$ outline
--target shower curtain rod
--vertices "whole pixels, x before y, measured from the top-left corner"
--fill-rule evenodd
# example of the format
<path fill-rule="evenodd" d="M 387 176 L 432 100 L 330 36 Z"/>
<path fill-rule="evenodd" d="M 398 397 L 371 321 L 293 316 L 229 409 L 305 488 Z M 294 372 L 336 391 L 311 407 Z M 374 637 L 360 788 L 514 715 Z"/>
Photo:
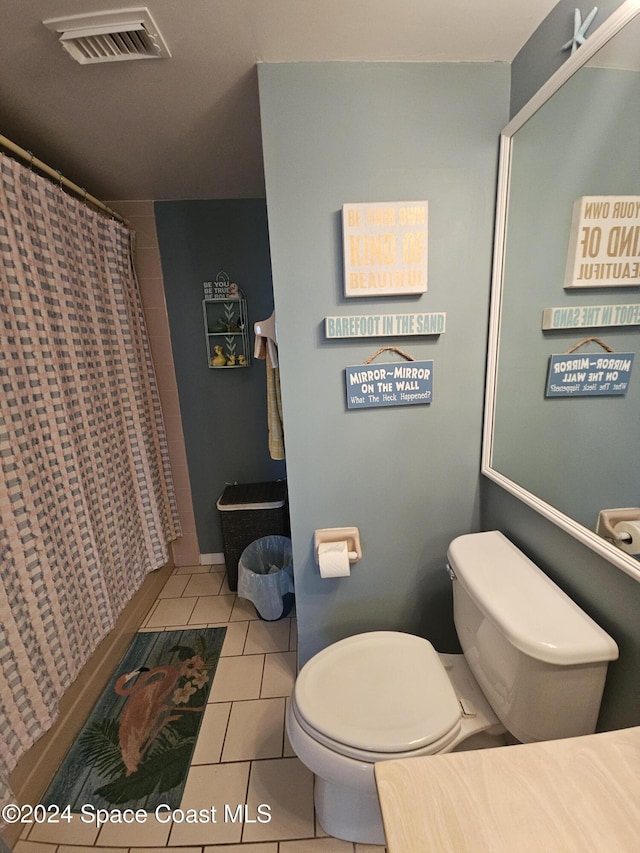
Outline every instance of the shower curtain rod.
<path fill-rule="evenodd" d="M 126 220 L 115 211 L 95 197 L 88 193 L 85 189 L 74 183 L 65 177 L 58 171 L 54 169 L 33 155 L 32 152 L 22 148 L 4 136 L 0 134 L 0 145 L 28 162 L 30 165 L 35 167 L 68 189 L 81 196 L 84 201 L 88 202 L 124 224 L 126 224 Z"/>

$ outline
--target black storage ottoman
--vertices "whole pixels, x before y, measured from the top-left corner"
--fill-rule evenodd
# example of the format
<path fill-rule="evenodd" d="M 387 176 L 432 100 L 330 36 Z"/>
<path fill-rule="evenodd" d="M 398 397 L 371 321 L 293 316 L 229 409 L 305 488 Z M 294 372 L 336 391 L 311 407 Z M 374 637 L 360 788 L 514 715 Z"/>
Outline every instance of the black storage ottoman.
<path fill-rule="evenodd" d="M 238 569 L 238 561 L 245 548 L 254 541 L 264 536 L 275 535 L 290 536 L 290 528 L 286 480 L 259 483 L 227 485 L 216 506 L 220 512 L 228 586 L 233 591 L 237 591 Z"/>

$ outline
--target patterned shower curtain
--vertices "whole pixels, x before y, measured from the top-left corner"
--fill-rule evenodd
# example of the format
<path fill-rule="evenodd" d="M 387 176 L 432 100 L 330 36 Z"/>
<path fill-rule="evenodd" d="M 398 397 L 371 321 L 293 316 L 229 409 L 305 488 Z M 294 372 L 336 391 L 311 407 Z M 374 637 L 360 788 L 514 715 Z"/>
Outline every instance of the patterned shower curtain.
<path fill-rule="evenodd" d="M 131 234 L 126 227 L 92 210 L 54 184 L 4 155 L 0 155 L 0 799 L 9 795 L 6 778 L 20 756 L 55 722 L 59 699 L 149 573 L 168 562 L 168 542 L 180 535 L 161 412 L 140 299 L 132 263 Z"/>

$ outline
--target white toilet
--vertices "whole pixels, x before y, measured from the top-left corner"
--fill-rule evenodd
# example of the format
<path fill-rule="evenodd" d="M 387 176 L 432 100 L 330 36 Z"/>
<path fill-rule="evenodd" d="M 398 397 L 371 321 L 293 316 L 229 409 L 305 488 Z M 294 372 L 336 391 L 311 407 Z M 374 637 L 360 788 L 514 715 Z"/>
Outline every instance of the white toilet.
<path fill-rule="evenodd" d="M 373 770 L 376 761 L 500 745 L 509 741 L 532 742 L 594 733 L 609 660 L 619 656 L 615 642 L 499 531 L 458 536 L 448 549 L 449 568 L 453 583 L 454 621 L 464 655 L 439 655 L 428 641 L 413 635 L 389 631 L 358 634 L 331 645 L 310 659 L 297 676 L 287 717 L 287 733 L 296 755 L 315 775 L 315 807 L 320 824 L 329 835 L 364 844 L 385 844 Z"/>

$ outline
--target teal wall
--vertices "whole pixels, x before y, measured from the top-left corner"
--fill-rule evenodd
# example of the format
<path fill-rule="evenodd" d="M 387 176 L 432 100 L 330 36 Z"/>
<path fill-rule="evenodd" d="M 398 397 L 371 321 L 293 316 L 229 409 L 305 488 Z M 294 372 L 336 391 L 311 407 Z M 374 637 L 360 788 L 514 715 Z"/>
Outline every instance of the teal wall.
<path fill-rule="evenodd" d="M 273 309 L 268 233 L 264 199 L 155 202 L 155 211 L 172 345 L 200 553 L 222 553 L 223 543 L 219 514 L 215 504 L 227 483 L 240 482 L 248 483 L 285 477 L 285 463 L 272 461 L 268 453 L 265 361 L 253 361 L 248 369 L 218 370 L 208 368 L 202 308 L 203 282 L 214 279 L 220 270 L 225 270 L 245 293 L 253 352 L 253 323 L 270 315 Z"/>
<path fill-rule="evenodd" d="M 427 636 L 442 651 L 457 649 L 451 618 L 450 586 L 445 569 L 447 545 L 454 536 L 479 528 L 478 481 L 498 134 L 508 117 L 509 67 L 503 64 L 305 63 L 258 66 L 274 293 L 277 316 L 297 599 L 300 663 L 335 639 L 364 630 L 400 628 Z M 342 295 L 341 205 L 348 202 L 420 200 L 429 199 L 429 290 L 422 297 L 345 299 Z M 347 411 L 345 401 L 344 368 L 364 362 L 382 343 L 399 345 L 417 359 L 434 359 L 434 400 L 433 405 Z M 447 311 L 447 331 L 441 337 L 328 341 L 323 336 L 323 319 L 330 314 Z M 349 578 L 322 580 L 315 564 L 312 543 L 315 528 L 358 525 L 364 554 Z"/>

